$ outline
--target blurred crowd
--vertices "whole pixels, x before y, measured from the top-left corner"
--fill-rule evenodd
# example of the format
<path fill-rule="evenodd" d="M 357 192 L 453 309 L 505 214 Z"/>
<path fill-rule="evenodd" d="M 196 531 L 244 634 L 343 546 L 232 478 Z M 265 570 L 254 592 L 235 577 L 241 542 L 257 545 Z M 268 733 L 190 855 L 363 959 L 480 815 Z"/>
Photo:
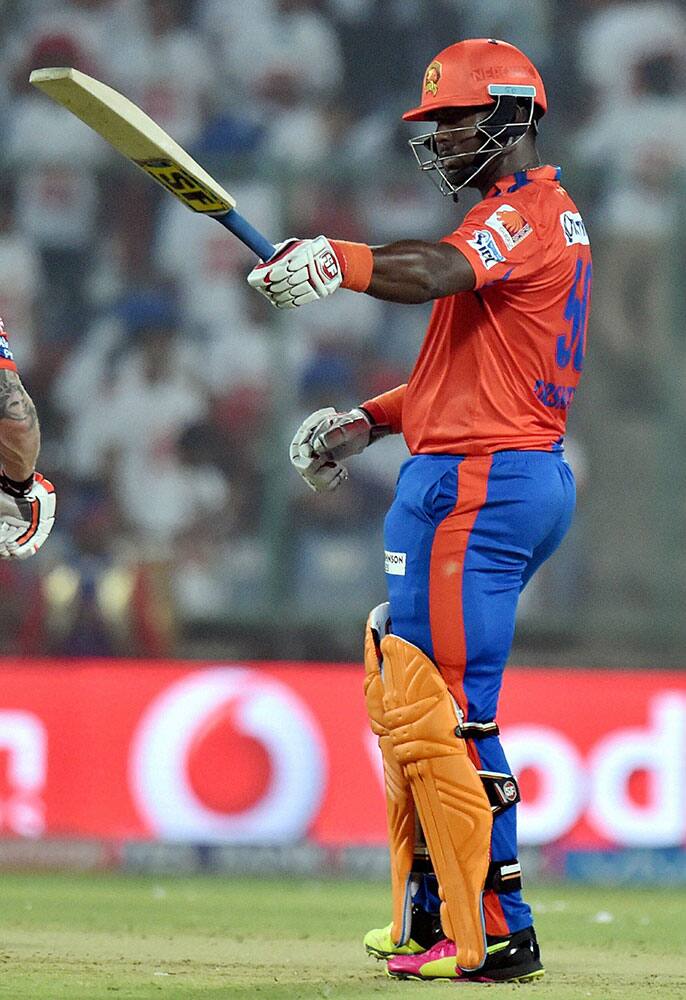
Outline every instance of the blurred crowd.
<path fill-rule="evenodd" d="M 27 82 L 33 67 L 74 66 L 120 89 L 181 143 L 236 196 L 240 211 L 271 239 L 324 234 L 378 244 L 402 237 L 436 238 L 455 227 L 469 202 L 447 202 L 414 168 L 400 114 L 416 102 L 424 68 L 439 49 L 466 36 L 497 36 L 519 45 L 539 64 L 552 108 L 542 125 L 542 153 L 562 163 L 597 250 L 591 361 L 597 368 L 586 397 L 580 392 L 569 452 L 580 478 L 582 507 L 575 533 L 523 605 L 523 617 L 568 631 L 609 574 L 639 601 L 651 603 L 640 580 L 641 541 L 632 561 L 599 563 L 583 495 L 592 493 L 601 426 L 615 456 L 632 451 L 622 434 L 635 424 L 639 448 L 655 448 L 650 434 L 664 403 L 664 370 L 672 348 L 675 255 L 684 258 L 674 221 L 685 215 L 678 180 L 686 165 L 686 14 L 679 1 L 604 0 L 249 0 L 5 0 L 0 6 L 0 308 L 24 380 L 38 407 L 44 439 L 40 470 L 56 482 L 59 508 L 55 532 L 37 560 L 0 566 L 5 604 L 0 641 L 4 653 L 358 656 L 359 629 L 367 610 L 384 597 L 380 527 L 405 450 L 401 440 L 384 441 L 351 465 L 351 481 L 330 497 L 311 496 L 288 464 L 287 444 L 302 417 L 321 405 L 349 406 L 407 379 L 428 313 L 346 293 L 296 315 L 277 316 L 244 282 L 252 254 L 219 226 L 188 211 Z M 641 519 L 627 498 L 627 518 Z"/>

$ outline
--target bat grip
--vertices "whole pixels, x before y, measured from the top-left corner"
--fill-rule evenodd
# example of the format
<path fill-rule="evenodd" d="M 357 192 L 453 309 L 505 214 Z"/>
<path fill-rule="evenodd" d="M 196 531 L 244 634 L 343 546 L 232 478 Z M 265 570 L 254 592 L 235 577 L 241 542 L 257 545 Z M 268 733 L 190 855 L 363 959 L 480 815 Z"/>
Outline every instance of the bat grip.
<path fill-rule="evenodd" d="M 228 229 L 264 261 L 268 260 L 275 254 L 275 248 L 268 240 L 234 209 L 222 216 L 216 216 L 217 220 Z"/>

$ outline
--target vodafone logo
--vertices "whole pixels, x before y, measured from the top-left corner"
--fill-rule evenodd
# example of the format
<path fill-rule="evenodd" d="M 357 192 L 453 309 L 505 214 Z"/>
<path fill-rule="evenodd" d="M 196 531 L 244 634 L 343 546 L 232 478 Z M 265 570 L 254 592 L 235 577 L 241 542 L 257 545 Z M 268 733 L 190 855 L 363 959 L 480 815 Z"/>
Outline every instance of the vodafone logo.
<path fill-rule="evenodd" d="M 241 667 L 208 669 L 183 678 L 165 690 L 144 713 L 132 742 L 129 770 L 132 797 L 153 834 L 161 838 L 213 842 L 279 843 L 304 837 L 318 811 L 327 780 L 326 753 L 317 722 L 305 704 L 286 686 L 260 672 Z"/>
<path fill-rule="evenodd" d="M 686 695 L 679 691 L 662 691 L 648 702 L 647 724 L 643 727 L 615 729 L 605 734 L 584 758 L 565 733 L 544 726 L 525 724 L 503 729 L 503 742 L 509 764 L 523 786 L 523 800 L 518 807 L 517 819 L 520 842 L 524 844 L 546 844 L 565 837 L 582 818 L 591 830 L 608 842 L 627 847 L 677 845 L 686 840 Z"/>
<path fill-rule="evenodd" d="M 1 710 L 0 715 L 0 752 L 5 758 L 5 768 L 0 779 L 0 831 L 8 831 L 19 836 L 38 837 L 45 832 L 45 803 L 43 797 L 47 775 L 47 733 L 44 724 L 37 714 L 16 710 Z"/>

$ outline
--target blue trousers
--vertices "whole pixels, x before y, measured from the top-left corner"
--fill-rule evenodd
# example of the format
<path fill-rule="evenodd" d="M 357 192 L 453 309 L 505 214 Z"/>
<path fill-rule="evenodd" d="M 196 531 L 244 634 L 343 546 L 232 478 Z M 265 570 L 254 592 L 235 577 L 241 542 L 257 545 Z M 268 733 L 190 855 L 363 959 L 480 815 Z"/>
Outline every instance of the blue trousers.
<path fill-rule="evenodd" d="M 483 722 L 495 719 L 503 674 L 513 638 L 518 597 L 535 571 L 558 547 L 570 525 L 575 503 L 574 475 L 560 452 L 504 451 L 487 456 L 417 455 L 404 462 L 399 475 L 395 497 L 384 523 L 387 579 L 393 633 L 421 648 L 436 664 L 468 721 Z M 532 925 L 531 911 L 519 891 L 498 894 L 488 890 L 483 898 L 487 934 L 504 935 Z M 517 857 L 516 806 L 495 817 L 491 845 L 492 861 L 506 861 Z M 510 771 L 498 736 L 472 742 L 470 750 L 474 763 L 486 770 Z"/>

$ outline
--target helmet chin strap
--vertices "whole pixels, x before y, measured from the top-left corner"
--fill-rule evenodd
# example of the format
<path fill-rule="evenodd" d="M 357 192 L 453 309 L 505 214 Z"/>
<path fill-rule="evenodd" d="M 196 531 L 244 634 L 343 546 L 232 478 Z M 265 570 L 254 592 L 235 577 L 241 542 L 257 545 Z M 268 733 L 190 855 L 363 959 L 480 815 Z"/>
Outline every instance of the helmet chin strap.
<path fill-rule="evenodd" d="M 488 117 L 477 123 L 477 130 L 482 131 L 490 137 L 502 138 L 506 143 L 511 139 L 522 138 L 532 124 L 536 125 L 533 115 L 533 99 L 529 99 L 531 104 L 528 120 L 522 123 L 516 123 L 517 103 L 522 98 L 506 95 L 502 95 L 497 98 L 496 106 Z"/>

